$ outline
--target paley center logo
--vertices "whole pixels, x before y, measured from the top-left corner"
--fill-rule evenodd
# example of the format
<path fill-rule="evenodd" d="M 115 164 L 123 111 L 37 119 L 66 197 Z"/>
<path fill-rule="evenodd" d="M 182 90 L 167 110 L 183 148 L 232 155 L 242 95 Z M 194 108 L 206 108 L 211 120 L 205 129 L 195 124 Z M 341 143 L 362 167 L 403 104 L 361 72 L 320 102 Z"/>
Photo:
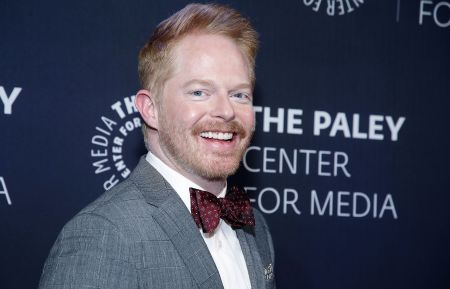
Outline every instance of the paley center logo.
<path fill-rule="evenodd" d="M 325 11 L 327 16 L 333 16 L 337 15 L 340 16 L 348 14 L 354 11 L 358 8 L 363 4 L 364 4 L 364 0 L 301 0 L 305 6 L 310 7 L 314 12 Z"/>
<path fill-rule="evenodd" d="M 90 141 L 91 143 L 90 156 L 92 160 L 92 166 L 96 175 L 104 176 L 103 183 L 103 189 L 108 190 L 129 176 L 139 158 L 145 151 L 144 143 L 142 137 L 141 131 L 142 123 L 134 103 L 135 95 L 132 95 L 110 105 L 110 109 L 105 115 L 101 115 L 97 124 L 95 127 L 95 131 Z"/>

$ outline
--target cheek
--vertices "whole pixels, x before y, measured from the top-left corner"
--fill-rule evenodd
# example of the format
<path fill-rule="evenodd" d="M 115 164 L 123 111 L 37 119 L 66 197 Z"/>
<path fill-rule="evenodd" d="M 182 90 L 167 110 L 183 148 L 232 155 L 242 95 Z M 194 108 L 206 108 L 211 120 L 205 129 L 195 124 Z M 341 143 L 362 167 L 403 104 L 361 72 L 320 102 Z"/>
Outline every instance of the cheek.
<path fill-rule="evenodd" d="M 173 121 L 179 123 L 184 127 L 189 128 L 193 126 L 202 119 L 205 114 L 205 110 L 202 110 L 200 106 L 186 105 L 188 104 L 179 103 L 173 105 L 175 106 L 171 109 L 169 121 Z"/>
<path fill-rule="evenodd" d="M 239 112 L 239 116 L 242 123 L 245 127 L 253 128 L 255 123 L 255 114 L 252 107 L 243 109 Z"/>

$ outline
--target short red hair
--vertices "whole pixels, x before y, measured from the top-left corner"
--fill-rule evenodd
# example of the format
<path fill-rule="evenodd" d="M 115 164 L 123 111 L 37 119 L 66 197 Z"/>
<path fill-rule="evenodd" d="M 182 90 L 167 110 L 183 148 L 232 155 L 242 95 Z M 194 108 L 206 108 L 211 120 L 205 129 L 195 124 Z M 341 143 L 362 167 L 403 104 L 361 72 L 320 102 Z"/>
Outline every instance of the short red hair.
<path fill-rule="evenodd" d="M 249 76 L 253 86 L 255 81 L 255 75 L 254 71 L 256 54 L 258 46 L 257 33 L 252 27 L 250 22 L 234 9 L 218 4 L 189 4 L 162 22 L 157 26 L 148 42 L 144 45 L 140 51 L 138 68 L 139 76 L 142 88 L 146 89 L 157 95 L 165 82 L 170 77 L 171 73 L 172 53 L 173 47 L 181 38 L 191 33 L 203 33 L 221 35 L 231 38 L 238 46 L 243 54 L 248 66 L 250 75 Z"/>

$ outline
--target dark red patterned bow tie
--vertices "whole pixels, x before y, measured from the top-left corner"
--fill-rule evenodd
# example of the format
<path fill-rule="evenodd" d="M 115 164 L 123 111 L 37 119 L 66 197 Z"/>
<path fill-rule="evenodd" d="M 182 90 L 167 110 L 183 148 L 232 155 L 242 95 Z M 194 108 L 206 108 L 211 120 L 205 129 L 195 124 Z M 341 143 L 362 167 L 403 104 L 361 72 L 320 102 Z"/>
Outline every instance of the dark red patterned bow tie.
<path fill-rule="evenodd" d="M 210 233 L 214 231 L 218 225 L 221 217 L 225 221 L 234 229 L 241 228 L 244 226 L 254 226 L 255 222 L 252 209 L 249 198 L 245 192 L 236 187 L 232 187 L 227 192 L 225 198 L 218 198 L 214 195 L 208 192 L 192 188 L 189 187 L 191 199 L 191 213 L 198 227 L 202 229 L 204 233 Z"/>

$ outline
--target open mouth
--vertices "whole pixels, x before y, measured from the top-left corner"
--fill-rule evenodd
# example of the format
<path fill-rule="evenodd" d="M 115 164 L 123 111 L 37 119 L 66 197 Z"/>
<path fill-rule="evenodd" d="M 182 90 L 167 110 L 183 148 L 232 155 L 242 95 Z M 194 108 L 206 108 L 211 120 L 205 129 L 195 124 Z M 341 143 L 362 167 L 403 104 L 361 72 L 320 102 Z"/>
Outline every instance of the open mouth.
<path fill-rule="evenodd" d="M 214 132 L 208 131 L 210 132 L 201 132 L 200 135 L 201 137 L 209 139 L 224 141 L 231 141 L 233 137 L 233 133 L 231 132 Z"/>

